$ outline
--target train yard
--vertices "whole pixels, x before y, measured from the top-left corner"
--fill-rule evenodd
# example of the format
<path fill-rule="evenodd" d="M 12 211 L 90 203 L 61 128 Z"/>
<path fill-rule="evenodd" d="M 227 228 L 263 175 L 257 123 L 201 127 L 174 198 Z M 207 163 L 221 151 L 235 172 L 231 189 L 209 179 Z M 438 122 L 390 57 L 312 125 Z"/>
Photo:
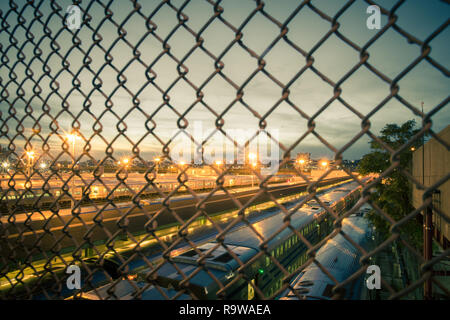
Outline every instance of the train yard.
<path fill-rule="evenodd" d="M 107 277 L 118 278 L 125 269 L 127 274 L 140 269 L 148 267 L 147 262 L 152 260 L 152 264 L 161 261 L 162 255 L 167 253 L 167 249 L 180 233 L 180 226 L 166 224 L 164 228 L 155 229 L 150 232 L 141 230 L 131 237 L 133 241 L 128 237 L 123 237 L 117 241 L 115 248 L 123 259 L 118 259 L 110 254 L 104 254 L 107 250 L 105 244 L 96 243 L 100 253 L 103 251 L 104 261 L 109 261 L 109 268 L 100 268 L 98 272 L 94 272 L 90 282 L 88 278 L 88 287 L 94 287 L 102 283 L 107 283 Z M 199 219 L 191 224 L 185 231 L 199 245 L 210 242 L 217 233 L 216 226 L 226 228 L 237 216 L 237 208 L 231 208 L 227 210 L 221 210 L 212 215 L 214 220 L 210 221 Z M 247 209 L 246 214 L 251 223 L 256 224 L 274 215 L 280 216 L 280 210 L 265 199 L 261 199 L 257 204 Z M 307 194 L 300 186 L 285 185 L 272 189 L 271 193 L 276 196 L 283 205 L 290 208 Z M 141 252 L 146 255 L 147 259 L 132 259 L 124 270 L 118 271 L 117 266 L 123 264 L 128 257 L 126 252 L 134 252 L 137 241 Z M 333 189 L 332 185 L 345 183 L 339 180 L 335 181 L 324 183 L 321 197 L 327 198 L 328 193 Z M 186 243 L 181 242 L 171 249 L 171 255 L 183 254 L 187 250 Z M 95 252 L 81 254 L 86 263 L 94 261 Z M 53 272 L 61 272 L 62 266 L 55 262 L 49 272 L 49 279 Z M 244 202 L 255 195 L 251 190 L 247 190 L 241 195 Z M 174 210 L 186 207 L 186 197 L 179 197 L 180 206 L 173 205 Z M 245 227 L 245 223 L 242 222 L 232 227 L 236 229 Z M 45 298 L 45 295 L 37 293 L 37 297 Z M 208 208 L 209 212 L 214 212 L 213 207 Z M 32 272 L 29 276 L 31 282 L 33 277 Z M 42 267 L 41 272 L 45 272 L 46 267 Z M 156 236 L 158 240 L 153 237 L 149 237 L 150 234 Z M 99 267 L 96 263 L 90 267 Z M 227 208 L 222 206 L 216 208 Z M 121 208 L 127 210 L 130 208 Z M 161 212 L 161 209 L 155 211 Z"/>

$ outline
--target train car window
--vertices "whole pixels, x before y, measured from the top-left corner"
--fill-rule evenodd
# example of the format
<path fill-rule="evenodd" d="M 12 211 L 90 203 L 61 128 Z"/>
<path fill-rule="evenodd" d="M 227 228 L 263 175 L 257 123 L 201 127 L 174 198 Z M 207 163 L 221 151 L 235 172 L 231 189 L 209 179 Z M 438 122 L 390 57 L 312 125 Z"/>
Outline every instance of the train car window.
<path fill-rule="evenodd" d="M 225 253 L 224 253 L 217 257 L 212 260 L 218 262 L 226 263 L 233 259 L 233 257 L 227 252 Z"/>
<path fill-rule="evenodd" d="M 307 281 L 302 281 L 298 283 L 299 286 L 308 287 L 309 287 L 313 285 L 313 281 L 305 280 Z"/>
<path fill-rule="evenodd" d="M 187 251 L 180 255 L 181 256 L 190 257 L 192 257 L 198 254 L 197 253 L 196 251 L 192 249 L 192 250 Z M 201 251 L 203 250 L 198 249 Z"/>
<path fill-rule="evenodd" d="M 265 262 L 266 267 L 269 266 L 270 262 L 270 258 L 266 256 L 266 264 Z"/>

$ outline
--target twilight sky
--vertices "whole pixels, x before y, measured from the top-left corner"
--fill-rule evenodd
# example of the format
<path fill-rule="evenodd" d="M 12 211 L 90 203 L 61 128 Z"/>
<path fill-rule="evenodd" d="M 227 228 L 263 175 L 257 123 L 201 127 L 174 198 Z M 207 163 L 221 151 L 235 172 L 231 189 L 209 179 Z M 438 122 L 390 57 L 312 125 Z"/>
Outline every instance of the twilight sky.
<path fill-rule="evenodd" d="M 134 6 L 131 1 L 104 1 L 90 5 L 88 1 L 82 1 L 80 7 L 91 15 L 90 25 L 82 24 L 77 36 L 81 42 L 78 49 L 73 47 L 73 32 L 64 30 L 58 34 L 69 1 L 56 1 L 63 9 L 57 15 L 51 5 L 52 1 L 34 1 L 43 17 L 33 23 L 34 9 L 24 1 L 16 1 L 18 8 L 6 16 L 10 5 L 5 1 L 0 4 L 2 24 L 0 34 L 1 52 L 0 83 L 0 144 L 6 145 L 13 139 L 18 151 L 23 150 L 24 144 L 23 136 L 30 138 L 35 149 L 42 150 L 43 140 L 47 139 L 50 155 L 61 153 L 61 137 L 51 135 L 52 119 L 56 116 L 60 134 L 71 130 L 76 116 L 83 136 L 91 141 L 91 151 L 98 159 L 105 156 L 106 143 L 93 131 L 100 128 L 95 118 L 101 117 L 101 136 L 109 142 L 116 138 L 113 145 L 115 157 L 131 154 L 132 144 L 138 142 L 141 155 L 145 158 L 161 153 L 162 146 L 148 130 L 156 125 L 153 133 L 166 142 L 176 133 L 178 118 L 193 105 L 185 117 L 190 122 L 187 131 L 194 133 L 194 123 L 200 123 L 206 135 L 214 129 L 217 116 L 232 104 L 238 91 L 219 74 L 215 74 L 215 60 L 199 48 L 195 48 L 195 37 L 181 25 L 168 37 L 178 24 L 177 7 L 190 19 L 185 23 L 193 33 L 201 33 L 204 48 L 224 63 L 222 74 L 240 88 L 258 67 L 258 58 L 252 57 L 244 48 L 248 48 L 258 56 L 264 53 L 265 70 L 284 86 L 290 83 L 289 101 L 308 116 L 312 116 L 333 97 L 333 88 L 309 69 L 291 83 L 292 78 L 306 65 L 306 59 L 283 39 L 279 40 L 270 51 L 265 51 L 280 33 L 281 28 L 260 12 L 256 13 L 242 30 L 242 46 L 236 43 L 223 54 L 236 36 L 233 30 L 214 16 L 214 6 L 205 0 L 171 1 L 173 8 L 165 4 L 154 14 L 161 1 L 140 1 L 141 9 L 130 16 Z M 282 98 L 282 88 L 262 72 L 258 72 L 243 88 L 243 103 L 236 101 L 223 117 L 225 131 L 238 129 L 252 134 L 257 130 L 259 121 L 248 108 L 263 116 Z M 422 61 L 399 82 L 400 96 L 418 109 L 423 100 L 425 112 L 431 110 L 448 96 L 450 80 L 427 61 Z M 420 55 L 421 49 L 391 28 L 369 47 L 369 63 L 392 80 Z M 423 41 L 449 18 L 450 6 L 442 1 L 409 0 L 396 10 L 398 26 Z M 343 99 L 364 116 L 374 108 L 390 93 L 389 86 L 363 65 L 341 85 Z M 361 120 L 337 100 L 316 118 L 316 132 L 337 149 L 341 148 L 361 130 Z M 332 81 L 337 82 L 359 62 L 359 53 L 333 34 L 313 53 L 314 67 Z M 305 5 L 288 24 L 287 39 L 308 53 L 330 29 L 332 25 Z M 281 142 L 288 147 L 307 131 L 307 121 L 290 105 L 283 100 L 266 119 L 268 130 L 277 131 Z M 363 46 L 379 31 L 366 28 L 367 2 L 355 1 L 339 18 L 339 32 L 359 46 Z M 394 98 L 371 117 L 371 131 L 376 134 L 387 123 L 401 123 L 410 119 L 421 120 Z M 219 3 L 223 9 L 222 18 L 237 29 L 258 5 L 254 0 L 225 0 Z M 430 42 L 431 58 L 449 70 L 450 36 L 448 26 Z M 267 0 L 263 11 L 283 24 L 301 2 L 292 0 Z M 333 152 L 310 134 L 293 152 L 311 152 L 314 157 L 333 157 Z M 203 93 L 203 102 L 196 102 L 196 92 L 186 80 L 178 79 L 177 62 L 162 50 L 164 39 L 170 47 L 170 54 L 189 70 L 185 77 Z M 363 136 L 343 154 L 345 159 L 357 159 L 368 151 L 369 137 Z M 332 17 L 348 2 L 339 0 L 311 1 L 315 7 Z M 433 116 L 433 131 L 438 132 L 450 123 L 450 114 L 448 105 Z M 148 32 L 146 20 L 149 16 L 157 28 L 153 34 Z M 384 0 L 376 3 L 389 10 L 397 1 Z M 38 122 L 41 128 L 41 137 L 32 134 L 31 128 Z M 116 26 L 105 17 L 106 5 L 112 12 Z M 118 131 L 124 127 L 118 120 L 123 117 L 127 127 L 125 139 Z M 127 35 L 117 41 L 118 27 L 121 23 Z M 23 118 L 24 136 L 17 135 L 19 121 Z M 138 109 L 129 112 L 135 96 L 139 99 Z M 137 46 L 141 56 L 133 61 L 133 48 Z M 26 21 L 18 27 L 17 11 Z M 119 86 L 118 72 L 128 80 Z M 73 85 L 74 74 L 80 83 L 78 90 Z M 52 32 L 48 35 L 44 33 L 44 22 Z M 17 44 L 10 47 L 12 31 Z M 112 58 L 111 66 L 105 56 L 106 50 Z M 77 147 L 80 152 L 85 142 L 78 141 Z M 386 16 L 381 17 L 382 27 L 388 22 Z M 153 83 L 147 80 L 146 72 L 151 69 L 147 75 L 154 77 Z M 171 99 L 164 104 L 164 91 Z M 63 60 L 68 66 L 69 72 L 62 69 Z M 92 60 L 86 65 L 86 51 Z M 223 144 L 212 140 L 211 147 Z M 207 28 L 203 29 L 208 20 L 213 20 Z M 36 93 L 38 86 L 42 92 L 39 97 Z M 16 114 L 11 116 L 11 104 Z M 43 53 L 34 50 L 37 45 Z M 33 36 L 26 35 L 27 28 Z"/>

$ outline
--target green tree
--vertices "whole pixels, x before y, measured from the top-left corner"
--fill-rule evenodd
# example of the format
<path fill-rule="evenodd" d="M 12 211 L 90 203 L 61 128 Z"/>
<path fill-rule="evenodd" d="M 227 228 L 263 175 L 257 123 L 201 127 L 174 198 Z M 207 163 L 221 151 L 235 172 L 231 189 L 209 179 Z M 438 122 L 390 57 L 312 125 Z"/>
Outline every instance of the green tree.
<path fill-rule="evenodd" d="M 401 219 L 413 211 L 412 202 L 412 188 L 411 184 L 405 175 L 397 167 L 377 184 L 375 191 L 371 196 L 371 200 L 375 202 L 384 212 L 388 214 L 397 221 Z M 359 173 L 364 174 L 375 173 L 380 174 L 386 170 L 391 166 L 391 155 L 381 144 L 376 141 L 371 141 L 370 145 L 371 151 L 362 158 L 359 164 Z M 416 134 L 418 131 L 415 120 L 409 120 L 400 126 L 396 124 L 388 124 L 382 129 L 378 138 L 391 148 L 397 150 Z M 416 219 L 411 219 L 400 228 L 401 235 L 419 249 L 422 241 L 422 231 L 421 226 Z M 416 139 L 413 145 L 406 149 L 399 155 L 400 167 L 411 172 L 412 164 L 412 152 L 422 144 L 422 139 Z M 390 224 L 374 210 L 369 214 L 369 218 L 381 234 L 387 236 L 389 233 Z"/>

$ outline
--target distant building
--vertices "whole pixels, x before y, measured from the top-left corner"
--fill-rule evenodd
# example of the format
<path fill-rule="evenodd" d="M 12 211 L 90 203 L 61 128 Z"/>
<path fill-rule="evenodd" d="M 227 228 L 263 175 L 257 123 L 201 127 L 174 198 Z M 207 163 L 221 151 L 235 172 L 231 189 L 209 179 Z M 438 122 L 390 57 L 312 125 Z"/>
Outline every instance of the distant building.
<path fill-rule="evenodd" d="M 426 142 L 424 146 L 419 148 L 413 152 L 413 168 L 412 172 L 415 179 L 422 183 L 428 188 L 449 174 L 450 164 L 450 155 L 448 149 L 434 138 Z M 432 198 L 433 207 L 437 208 L 444 214 L 447 219 L 450 219 L 450 182 L 448 178 L 444 183 L 439 186 L 433 193 Z M 450 247 L 450 224 L 433 210 L 433 222 L 434 238 L 442 247 L 445 250 Z M 413 185 L 413 205 L 416 209 L 421 206 L 423 201 L 422 197 L 423 191 L 418 189 Z M 450 144 L 450 125 L 436 135 L 448 144 Z"/>

